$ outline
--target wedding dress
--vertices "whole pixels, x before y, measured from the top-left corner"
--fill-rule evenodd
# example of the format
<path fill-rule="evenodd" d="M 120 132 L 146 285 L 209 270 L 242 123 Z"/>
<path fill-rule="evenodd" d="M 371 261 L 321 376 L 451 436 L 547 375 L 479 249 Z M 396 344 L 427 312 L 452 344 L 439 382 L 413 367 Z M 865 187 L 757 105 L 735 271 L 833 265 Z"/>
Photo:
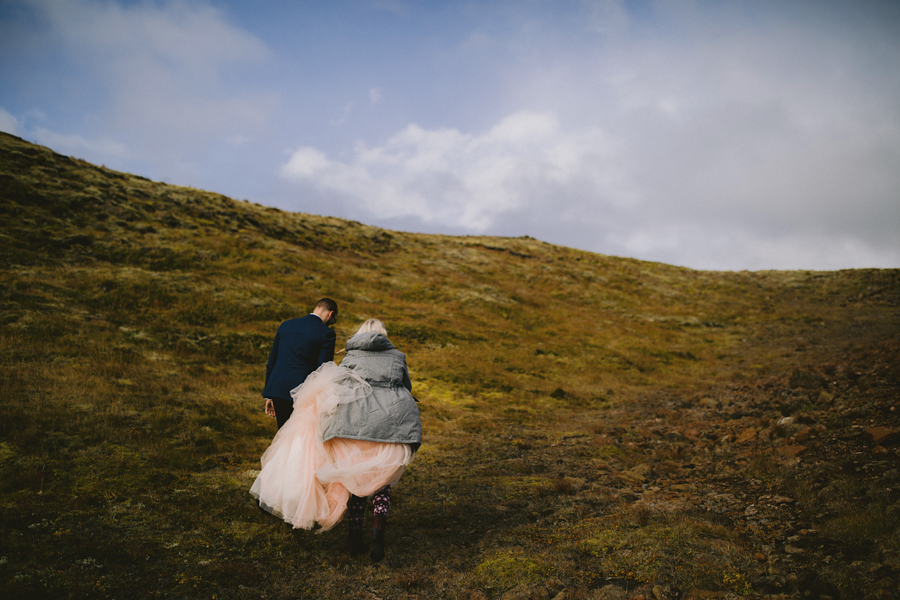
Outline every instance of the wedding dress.
<path fill-rule="evenodd" d="M 260 508 L 281 518 L 295 528 L 311 529 L 318 523 L 320 532 L 330 530 L 342 520 L 351 493 L 360 497 L 370 496 L 387 485 L 395 485 L 415 454 L 409 444 L 366 441 L 338 438 L 322 441 L 324 431 L 332 421 L 339 405 L 363 400 L 371 391 L 369 384 L 352 370 L 329 362 L 324 364 L 303 383 L 291 392 L 294 402 L 294 410 L 261 458 L 262 468 L 250 491 L 259 502 Z"/>

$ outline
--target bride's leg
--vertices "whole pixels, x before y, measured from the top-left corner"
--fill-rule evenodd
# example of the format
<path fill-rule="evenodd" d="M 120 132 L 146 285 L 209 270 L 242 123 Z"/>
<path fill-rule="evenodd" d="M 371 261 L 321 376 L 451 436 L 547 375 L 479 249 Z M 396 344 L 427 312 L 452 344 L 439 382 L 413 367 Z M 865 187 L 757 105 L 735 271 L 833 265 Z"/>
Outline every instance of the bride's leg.
<path fill-rule="evenodd" d="M 347 504 L 347 519 L 349 528 L 348 551 L 352 557 L 361 554 L 364 550 L 364 545 L 362 532 L 365 510 L 367 503 L 367 497 L 359 497 L 351 494 Z"/>
<path fill-rule="evenodd" d="M 379 562 L 384 558 L 385 546 L 385 532 L 387 515 L 390 504 L 391 491 L 390 486 L 386 486 L 373 495 L 373 512 L 374 516 L 372 545 L 371 546 L 370 557 L 373 562 Z"/>

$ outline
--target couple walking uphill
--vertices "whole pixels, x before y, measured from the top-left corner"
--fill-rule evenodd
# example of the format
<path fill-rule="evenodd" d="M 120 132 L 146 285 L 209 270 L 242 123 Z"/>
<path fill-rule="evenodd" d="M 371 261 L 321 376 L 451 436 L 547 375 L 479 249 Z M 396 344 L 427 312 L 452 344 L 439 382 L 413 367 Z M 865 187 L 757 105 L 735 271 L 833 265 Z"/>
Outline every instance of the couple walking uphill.
<path fill-rule="evenodd" d="M 392 486 L 396 484 L 422 442 L 422 428 L 404 354 L 392 346 L 383 323 L 375 318 L 364 322 L 346 344 L 346 354 L 340 366 L 333 362 L 336 336 L 330 327 L 337 321 L 338 306 L 331 298 L 322 298 L 309 315 L 283 322 L 277 331 L 266 368 L 265 412 L 277 420 L 278 432 L 261 458 L 262 468 L 250 491 L 261 509 L 279 517 L 296 528 L 312 529 L 318 523 L 321 532 L 334 528 L 345 516 L 349 525 L 348 551 L 355 557 L 368 549 L 362 532 L 368 497 L 373 499 L 372 539 L 368 546 L 372 562 L 384 559 L 386 525 Z"/>

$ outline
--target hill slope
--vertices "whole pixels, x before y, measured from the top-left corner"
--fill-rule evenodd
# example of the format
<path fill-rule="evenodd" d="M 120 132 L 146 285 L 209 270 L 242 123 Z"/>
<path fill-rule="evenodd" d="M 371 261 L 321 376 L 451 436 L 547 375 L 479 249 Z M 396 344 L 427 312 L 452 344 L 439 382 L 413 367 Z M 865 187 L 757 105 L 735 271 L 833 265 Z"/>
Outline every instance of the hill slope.
<path fill-rule="evenodd" d="M 4 512 L 0 578 L 21 596 L 282 597 L 288 593 L 321 597 L 494 597 L 515 587 L 517 597 L 600 597 L 602 586 L 617 585 L 633 594 L 751 593 L 880 594 L 899 579 L 897 414 L 900 271 L 780 272 L 703 272 L 553 246 L 528 238 L 456 237 L 392 232 L 340 219 L 292 213 L 107 170 L 0 133 L 0 382 L 0 459 Z M 340 303 L 339 346 L 366 317 L 382 318 L 395 345 L 407 353 L 425 428 L 425 444 L 396 492 L 386 565 L 376 569 L 343 557 L 341 530 L 322 536 L 294 531 L 255 510 L 246 492 L 275 426 L 262 415 L 260 393 L 269 344 L 279 321 L 304 313 L 324 294 Z M 285 560 L 298 568 L 288 576 L 278 566 Z"/>

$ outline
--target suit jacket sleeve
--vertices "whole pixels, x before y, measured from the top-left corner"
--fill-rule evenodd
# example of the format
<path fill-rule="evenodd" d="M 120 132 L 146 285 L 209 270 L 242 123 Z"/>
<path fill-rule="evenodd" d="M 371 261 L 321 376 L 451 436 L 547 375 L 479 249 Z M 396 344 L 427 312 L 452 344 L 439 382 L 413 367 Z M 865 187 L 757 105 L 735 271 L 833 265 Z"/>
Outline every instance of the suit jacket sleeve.
<path fill-rule="evenodd" d="M 317 367 L 327 362 L 333 361 L 334 357 L 336 341 L 336 335 L 334 331 L 329 328 L 323 341 L 319 354 Z"/>
<path fill-rule="evenodd" d="M 272 371 L 277 361 L 278 355 L 279 333 L 276 333 L 272 346 L 268 360 L 266 366 L 266 370 L 265 383 L 268 383 L 269 378 Z"/>

